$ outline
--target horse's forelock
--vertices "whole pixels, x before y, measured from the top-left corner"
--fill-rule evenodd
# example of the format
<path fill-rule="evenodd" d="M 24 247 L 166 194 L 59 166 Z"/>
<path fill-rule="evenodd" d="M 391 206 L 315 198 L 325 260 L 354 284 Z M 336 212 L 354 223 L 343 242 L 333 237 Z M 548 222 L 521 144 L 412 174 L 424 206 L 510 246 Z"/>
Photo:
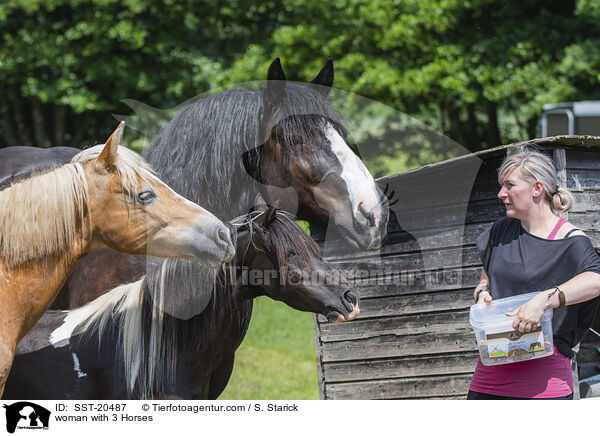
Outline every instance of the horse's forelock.
<path fill-rule="evenodd" d="M 271 122 L 272 126 L 271 137 L 288 148 L 293 152 L 301 152 L 298 146 L 302 144 L 316 145 L 318 147 L 322 145 L 322 140 L 325 136 L 325 130 L 332 125 L 344 138 L 347 134 L 340 116 L 324 97 L 313 89 L 304 85 L 287 82 L 286 87 L 286 93 L 277 112 L 277 119 Z"/>
<path fill-rule="evenodd" d="M 120 183 L 126 193 L 133 196 L 138 188 L 138 178 L 148 183 L 152 180 L 156 179 L 155 173 L 151 166 L 137 153 L 123 146 L 119 146 L 117 153 L 117 159 L 114 163 L 114 167 L 120 178 Z M 104 144 L 100 144 L 84 150 L 75 155 L 70 162 L 83 164 L 97 158 L 101 153 L 104 148 Z"/>
<path fill-rule="evenodd" d="M 301 227 L 296 224 L 290 215 L 282 211 L 277 211 L 275 218 L 266 229 L 264 226 L 257 226 L 261 232 L 267 248 L 273 250 L 278 261 L 278 268 L 289 267 L 290 252 L 297 256 L 295 261 L 297 267 L 313 267 L 315 259 L 320 259 L 321 256 L 319 248 L 315 241 L 303 231 Z"/>

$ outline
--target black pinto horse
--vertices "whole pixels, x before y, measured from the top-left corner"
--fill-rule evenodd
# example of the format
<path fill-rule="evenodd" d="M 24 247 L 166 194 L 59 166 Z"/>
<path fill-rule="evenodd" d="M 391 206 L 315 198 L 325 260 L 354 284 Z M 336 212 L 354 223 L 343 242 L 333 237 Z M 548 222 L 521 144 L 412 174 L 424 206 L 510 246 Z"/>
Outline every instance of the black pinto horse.
<path fill-rule="evenodd" d="M 169 304 L 183 304 L 176 289 L 177 283 L 170 283 L 166 290 L 159 279 L 179 262 L 166 261 L 142 280 L 116 288 L 83 307 L 72 311 L 49 311 L 19 345 L 14 363 L 6 385 L 4 399 L 100 399 L 151 398 L 214 399 L 221 393 L 228 381 L 235 349 L 241 344 L 251 314 L 253 298 L 262 294 L 281 301 L 298 310 L 320 313 L 335 321 L 353 319 L 358 313 L 358 300 L 345 281 L 322 259 L 318 246 L 292 219 L 288 213 L 258 204 L 258 211 L 232 221 L 236 243 L 236 258 L 218 275 L 210 304 L 202 313 L 185 320 L 171 316 L 161 309 Z M 252 284 L 252 271 L 261 271 L 263 280 Z"/>

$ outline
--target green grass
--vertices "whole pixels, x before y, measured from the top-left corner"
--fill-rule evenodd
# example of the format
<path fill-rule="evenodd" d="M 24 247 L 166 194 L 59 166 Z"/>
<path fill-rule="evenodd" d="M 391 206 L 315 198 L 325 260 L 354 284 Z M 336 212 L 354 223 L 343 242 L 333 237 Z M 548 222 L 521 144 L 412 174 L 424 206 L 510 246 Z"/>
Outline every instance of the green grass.
<path fill-rule="evenodd" d="M 283 304 L 265 297 L 256 299 L 249 329 L 244 341 L 236 353 L 235 363 L 233 373 L 228 385 L 219 399 L 233 400 L 258 399 L 319 399 L 315 353 L 313 318 L 312 314 L 294 310 Z"/>

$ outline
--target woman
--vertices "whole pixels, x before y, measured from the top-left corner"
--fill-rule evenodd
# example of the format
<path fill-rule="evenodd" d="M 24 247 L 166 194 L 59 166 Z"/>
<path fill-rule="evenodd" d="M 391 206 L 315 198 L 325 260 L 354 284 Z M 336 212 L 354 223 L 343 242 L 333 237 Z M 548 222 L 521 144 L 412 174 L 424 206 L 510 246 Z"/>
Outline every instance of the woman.
<path fill-rule="evenodd" d="M 477 239 L 477 246 L 482 259 L 483 269 L 480 282 L 475 291 L 475 302 L 481 303 L 538 290 L 542 292 L 507 316 L 515 316 L 512 327 L 522 333 L 534 330 L 546 309 L 553 309 L 554 354 L 548 357 L 503 365 L 485 366 L 479 361 L 469 389 L 468 399 L 573 399 L 573 389 L 570 359 L 575 354 L 572 350 L 581 340 L 591 325 L 600 295 L 600 260 L 587 236 L 579 229 L 554 213 L 570 210 L 574 199 L 566 189 L 558 187 L 556 170 L 551 159 L 542 153 L 529 149 L 506 158 L 499 169 L 499 180 L 501 187 L 498 197 L 505 203 L 507 216 L 497 221 Z"/>

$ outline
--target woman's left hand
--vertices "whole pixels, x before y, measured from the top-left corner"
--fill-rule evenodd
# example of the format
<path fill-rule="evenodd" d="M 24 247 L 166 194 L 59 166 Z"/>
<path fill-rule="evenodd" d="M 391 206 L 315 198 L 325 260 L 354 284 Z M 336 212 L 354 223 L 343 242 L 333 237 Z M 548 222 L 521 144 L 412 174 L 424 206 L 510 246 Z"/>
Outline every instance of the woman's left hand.
<path fill-rule="evenodd" d="M 542 294 L 538 294 L 529 301 L 521 306 L 513 312 L 506 313 L 507 316 L 517 316 L 513 322 L 512 327 L 521 333 L 525 333 L 533 331 L 537 326 L 545 311 L 545 301 Z"/>

